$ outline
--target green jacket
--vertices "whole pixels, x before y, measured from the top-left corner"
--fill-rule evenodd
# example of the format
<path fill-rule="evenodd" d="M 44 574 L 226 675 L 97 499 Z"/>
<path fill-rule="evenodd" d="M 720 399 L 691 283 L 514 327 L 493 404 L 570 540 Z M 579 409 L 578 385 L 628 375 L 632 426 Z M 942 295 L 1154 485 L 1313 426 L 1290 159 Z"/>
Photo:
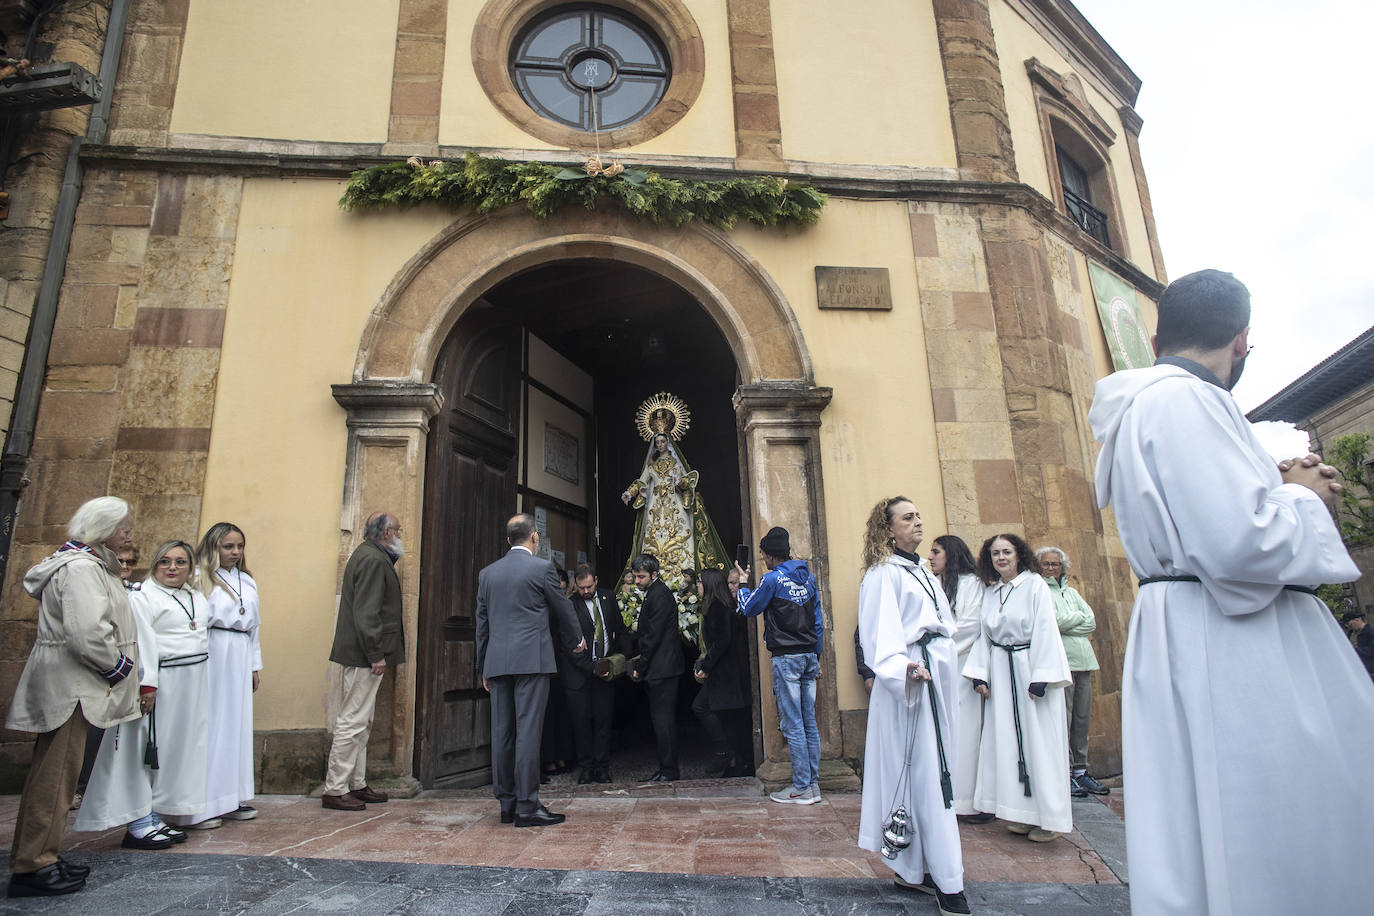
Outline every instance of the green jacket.
<path fill-rule="evenodd" d="M 399 582 L 391 556 L 373 541 L 364 541 L 352 554 L 346 565 L 341 586 L 340 602 L 330 661 L 349 667 L 366 667 L 383 659 L 390 667 L 405 661 L 402 625 L 402 602 Z"/>
<path fill-rule="evenodd" d="M 1079 593 L 1071 586 L 1046 578 L 1055 603 L 1057 623 L 1071 671 L 1094 671 L 1099 669 L 1099 664 L 1088 636 L 1094 632 L 1096 625 L 1093 611 Z"/>

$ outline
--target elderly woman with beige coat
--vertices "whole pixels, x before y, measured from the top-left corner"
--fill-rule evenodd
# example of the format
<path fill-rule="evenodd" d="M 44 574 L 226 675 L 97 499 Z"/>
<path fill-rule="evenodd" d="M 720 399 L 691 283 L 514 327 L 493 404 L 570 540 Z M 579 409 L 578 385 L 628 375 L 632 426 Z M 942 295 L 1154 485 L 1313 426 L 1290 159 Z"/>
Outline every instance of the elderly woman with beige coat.
<path fill-rule="evenodd" d="M 28 571 L 23 588 L 39 602 L 36 640 L 17 684 L 6 727 L 38 734 L 15 823 L 8 897 L 47 896 L 81 891 L 90 868 L 63 860 L 57 850 L 82 763 L 88 724 L 107 729 L 139 717 L 137 632 L 115 553 L 132 542 L 132 512 L 125 500 L 104 496 L 81 505 L 68 525 L 69 541 Z"/>

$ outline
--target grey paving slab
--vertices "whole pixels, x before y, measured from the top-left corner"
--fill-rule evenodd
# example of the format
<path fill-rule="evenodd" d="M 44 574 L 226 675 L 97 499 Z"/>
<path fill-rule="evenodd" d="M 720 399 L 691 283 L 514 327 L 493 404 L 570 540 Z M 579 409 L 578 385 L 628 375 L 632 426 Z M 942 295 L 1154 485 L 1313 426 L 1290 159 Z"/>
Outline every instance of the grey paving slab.
<path fill-rule="evenodd" d="M 934 898 L 871 879 L 701 876 L 674 874 L 545 870 L 332 860 L 165 853 L 91 852 L 78 857 L 94 869 L 86 891 L 63 898 L 0 900 L 0 914 L 81 914 L 107 912 L 246 914 L 250 916 L 326 913 L 460 914 L 464 916 L 686 916 L 901 916 L 937 913 Z M 1077 916 L 1130 913 L 1126 887 L 1049 884 L 971 884 L 966 890 L 976 913 L 984 915 Z"/>
<path fill-rule="evenodd" d="M 1124 822 L 1116 813 L 1095 798 L 1073 800 L 1073 824 L 1092 846 L 1094 850 L 1122 883 L 1129 883 Z"/>

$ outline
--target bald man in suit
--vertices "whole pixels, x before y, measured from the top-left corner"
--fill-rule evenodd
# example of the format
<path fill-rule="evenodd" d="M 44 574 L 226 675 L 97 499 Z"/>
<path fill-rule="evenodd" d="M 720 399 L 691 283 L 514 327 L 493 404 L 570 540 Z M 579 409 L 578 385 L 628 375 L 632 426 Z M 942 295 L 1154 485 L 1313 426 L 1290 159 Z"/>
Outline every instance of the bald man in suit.
<path fill-rule="evenodd" d="M 564 647 L 573 654 L 587 651 L 576 616 L 553 563 L 537 556 L 540 537 L 533 516 L 519 513 L 508 521 L 506 534 L 510 550 L 504 557 L 484 568 L 479 575 L 477 610 L 477 666 L 491 699 L 492 773 L 494 793 L 500 804 L 502 822 L 521 827 L 549 826 L 563 822 L 566 816 L 549 812 L 538 798 L 540 745 L 544 715 L 551 677 L 557 670 L 550 621 L 556 617 L 558 632 L 579 640 Z"/>

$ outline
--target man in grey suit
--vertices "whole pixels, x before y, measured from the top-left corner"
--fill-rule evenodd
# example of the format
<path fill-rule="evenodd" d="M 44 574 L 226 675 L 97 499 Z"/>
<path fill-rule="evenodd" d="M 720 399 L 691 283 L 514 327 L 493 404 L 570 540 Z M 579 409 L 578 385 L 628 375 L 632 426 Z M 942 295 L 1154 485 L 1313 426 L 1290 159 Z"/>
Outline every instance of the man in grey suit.
<path fill-rule="evenodd" d="M 557 669 L 550 627 L 551 614 L 557 617 L 559 633 L 578 635 L 580 642 L 566 646 L 573 653 L 585 652 L 585 639 L 580 639 L 580 626 L 553 563 L 537 556 L 539 537 L 533 516 L 519 513 L 507 522 L 506 536 L 511 548 L 506 556 L 484 568 L 479 575 L 477 610 L 477 664 L 486 690 L 490 693 L 493 785 L 501 810 L 501 821 L 520 827 L 545 826 L 564 822 L 565 815 L 550 813 L 538 798 L 541 732 L 551 677 Z"/>

